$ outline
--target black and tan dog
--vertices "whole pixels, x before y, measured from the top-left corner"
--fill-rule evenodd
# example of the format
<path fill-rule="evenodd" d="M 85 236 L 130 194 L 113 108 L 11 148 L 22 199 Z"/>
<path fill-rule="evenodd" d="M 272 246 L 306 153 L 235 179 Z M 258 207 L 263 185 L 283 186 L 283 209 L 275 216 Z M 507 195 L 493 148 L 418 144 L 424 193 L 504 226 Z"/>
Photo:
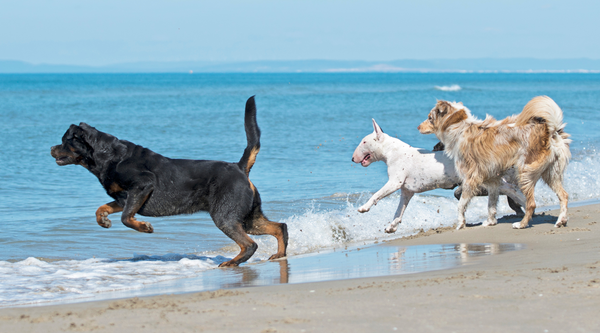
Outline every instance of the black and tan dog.
<path fill-rule="evenodd" d="M 170 159 L 143 147 L 102 132 L 84 123 L 70 126 L 62 139 L 62 144 L 51 147 L 51 154 L 60 166 L 74 164 L 83 166 L 96 176 L 113 201 L 98 208 L 96 215 L 97 224 L 107 229 L 112 225 L 107 215 L 122 211 L 121 221 L 126 226 L 141 232 L 152 233 L 153 229 L 150 223 L 137 220 L 135 214 L 146 216 L 164 216 L 193 213 L 207 210 L 217 227 L 240 246 L 241 252 L 230 261 L 224 262 L 219 266 L 236 266 L 248 260 L 259 246 L 247 235 L 272 235 L 278 239 L 278 251 L 270 259 L 285 258 L 288 239 L 287 224 L 268 221 L 262 212 L 260 194 L 249 179 L 249 174 L 260 148 L 260 130 L 256 122 L 256 108 L 253 96 L 246 102 L 245 119 L 245 128 L 247 139 L 247 146 L 239 163 L 230 163 L 221 161 Z"/>

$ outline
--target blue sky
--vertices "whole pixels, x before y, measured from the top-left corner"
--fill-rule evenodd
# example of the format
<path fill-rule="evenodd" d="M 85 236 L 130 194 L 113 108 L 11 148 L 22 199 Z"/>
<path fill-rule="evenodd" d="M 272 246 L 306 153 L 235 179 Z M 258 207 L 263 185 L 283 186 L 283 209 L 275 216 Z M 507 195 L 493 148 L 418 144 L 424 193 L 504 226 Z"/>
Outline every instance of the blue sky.
<path fill-rule="evenodd" d="M 84 65 L 104 65 L 125 62 L 150 61 L 227 61 L 328 59 L 335 60 L 387 60 L 406 59 L 505 58 L 526 57 L 552 59 L 561 58 L 583 58 L 600 59 L 600 1 L 454 1 L 432 0 L 408 1 L 329 1 L 325 0 L 289 1 L 280 0 L 244 1 L 82 1 L 0 0 L 0 60 L 18 60 L 36 63 Z"/>

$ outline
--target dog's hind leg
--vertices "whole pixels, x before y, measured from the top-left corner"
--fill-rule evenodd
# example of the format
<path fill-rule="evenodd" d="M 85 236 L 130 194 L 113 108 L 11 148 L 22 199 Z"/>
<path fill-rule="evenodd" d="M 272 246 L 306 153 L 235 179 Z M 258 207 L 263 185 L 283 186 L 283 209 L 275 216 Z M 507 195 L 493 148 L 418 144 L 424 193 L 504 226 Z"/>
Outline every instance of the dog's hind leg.
<path fill-rule="evenodd" d="M 507 196 L 507 202 L 510 208 L 514 211 L 516 215 L 523 215 L 525 214 L 522 209 L 522 206 L 509 196 Z"/>
<path fill-rule="evenodd" d="M 252 235 L 272 235 L 277 239 L 278 245 L 278 251 L 268 259 L 272 260 L 286 257 L 286 251 L 288 243 L 288 236 L 287 225 L 284 223 L 273 222 L 268 220 L 260 211 L 255 211 L 247 227 L 247 232 Z"/>
<path fill-rule="evenodd" d="M 508 182 L 502 178 L 500 188 L 500 195 L 506 195 L 507 197 L 508 204 L 513 211 L 518 215 L 523 215 L 524 213 L 521 208 L 526 206 L 526 200 L 525 196 L 521 192 L 515 184 Z"/>
<path fill-rule="evenodd" d="M 557 176 L 550 166 L 542 175 L 542 178 L 558 196 L 560 204 L 560 213 L 556 223 L 555 222 L 555 227 L 559 227 L 566 226 L 568 221 L 567 211 L 568 199 L 568 193 L 564 189 L 562 183 L 562 170 Z"/>
<path fill-rule="evenodd" d="M 223 221 L 218 221 L 215 218 L 215 224 L 229 237 L 237 243 L 240 248 L 240 253 L 235 257 L 231 260 L 221 263 L 218 267 L 232 267 L 237 266 L 242 263 L 246 261 L 254 254 L 258 247 L 258 246 L 247 234 L 242 226 L 242 224 L 237 222 L 227 223 Z"/>
<path fill-rule="evenodd" d="M 112 224 L 111 220 L 108 217 L 108 215 L 119 212 L 123 211 L 123 208 L 114 201 L 109 203 L 108 203 L 99 207 L 96 212 L 96 219 L 99 226 L 106 228 L 110 228 Z"/>
<path fill-rule="evenodd" d="M 391 223 L 385 230 L 386 233 L 395 233 L 399 224 L 402 222 L 402 218 L 404 213 L 407 206 L 414 194 L 414 192 L 408 190 L 402 189 L 401 194 L 400 202 L 395 214 L 394 219 Z"/>
<path fill-rule="evenodd" d="M 535 186 L 540 177 L 539 171 L 526 165 L 523 170 L 524 171 L 520 172 L 521 177 L 520 182 L 522 192 L 526 198 L 526 207 L 525 215 L 521 221 L 513 223 L 512 227 L 515 229 L 523 229 L 528 227 L 530 221 L 533 216 L 536 206 L 534 194 Z"/>
<path fill-rule="evenodd" d="M 153 233 L 153 229 L 152 225 L 148 222 L 140 221 L 135 218 L 135 215 L 144 204 L 147 200 L 154 189 L 152 185 L 148 185 L 139 190 L 130 190 L 128 194 L 121 218 L 122 223 L 126 226 L 140 232 Z"/>

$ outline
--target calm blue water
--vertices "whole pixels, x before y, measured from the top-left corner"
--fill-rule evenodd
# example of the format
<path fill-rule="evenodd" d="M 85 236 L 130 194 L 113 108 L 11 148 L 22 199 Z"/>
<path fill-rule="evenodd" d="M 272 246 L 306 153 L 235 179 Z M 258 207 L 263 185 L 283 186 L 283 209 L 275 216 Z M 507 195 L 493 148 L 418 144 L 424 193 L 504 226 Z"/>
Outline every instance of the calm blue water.
<path fill-rule="evenodd" d="M 50 146 L 58 144 L 69 125 L 84 121 L 102 131 L 144 146 L 169 157 L 238 161 L 246 145 L 243 124 L 244 105 L 247 98 L 256 94 L 262 148 L 250 176 L 262 195 L 264 212 L 270 219 L 287 222 L 290 230 L 290 254 L 307 253 L 351 243 L 371 243 L 388 237 L 382 230 L 391 219 L 398 203 L 397 195 L 384 200 L 366 214 L 356 214 L 356 209 L 387 181 L 386 166 L 381 162 L 364 169 L 350 161 L 352 153 L 362 137 L 372 132 L 371 118 L 375 118 L 386 132 L 414 146 L 430 148 L 437 142 L 434 136 L 420 135 L 416 129 L 438 99 L 461 101 L 480 119 L 488 113 L 500 118 L 516 113 L 535 95 L 549 95 L 563 108 L 568 133 L 572 134 L 573 159 L 566 173 L 566 187 L 573 201 L 600 198 L 600 158 L 596 150 L 600 142 L 600 74 L 394 74 L 86 74 L 64 75 L 0 75 L 0 152 L 1 156 L 0 181 L 0 278 L 11 283 L 0 287 L 5 304 L 11 304 L 12 291 L 42 276 L 56 276 L 49 285 L 38 287 L 52 294 L 62 292 L 61 281 L 74 272 L 84 277 L 98 273 L 104 268 L 88 261 L 126 259 L 143 267 L 147 256 L 166 260 L 186 258 L 199 271 L 212 268 L 225 257 L 233 257 L 238 247 L 217 229 L 206 213 L 164 218 L 143 218 L 153 223 L 155 234 L 142 234 L 120 225 L 118 213 L 112 217 L 114 227 L 105 230 L 96 224 L 94 214 L 98 206 L 111 201 L 93 175 L 80 166 L 58 167 L 50 154 Z M 456 202 L 449 191 L 437 190 L 413 198 L 397 235 L 411 234 L 418 230 L 454 224 L 456 217 Z M 260 248 L 253 260 L 264 259 L 275 252 L 276 244 L 271 237 L 256 237 Z M 540 183 L 536 195 L 538 207 L 557 204 L 556 196 Z M 472 222 L 484 220 L 486 203 L 484 199 L 474 201 L 467 217 Z M 75 286 L 73 292 L 119 288 L 82 283 Z M 137 268 L 125 268 L 119 273 L 141 276 Z M 499 212 L 510 212 L 502 199 Z M 25 287 L 19 295 L 33 291 Z"/>

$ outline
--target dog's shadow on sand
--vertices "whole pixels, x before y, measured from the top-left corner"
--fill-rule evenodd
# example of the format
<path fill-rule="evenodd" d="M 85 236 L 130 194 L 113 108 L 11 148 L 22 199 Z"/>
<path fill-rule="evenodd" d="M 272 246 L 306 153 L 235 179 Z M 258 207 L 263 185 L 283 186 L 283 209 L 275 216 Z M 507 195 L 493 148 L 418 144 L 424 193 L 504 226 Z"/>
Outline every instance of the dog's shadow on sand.
<path fill-rule="evenodd" d="M 536 225 L 550 224 L 555 225 L 558 216 L 547 214 L 543 212 L 538 214 L 534 214 L 530 222 L 529 223 L 529 227 Z M 506 215 L 498 219 L 498 224 L 507 223 L 511 223 L 510 224 L 521 221 L 524 215 L 510 214 L 512 215 Z M 469 224 L 468 227 L 474 227 L 481 226 L 483 222 L 473 224 Z"/>

